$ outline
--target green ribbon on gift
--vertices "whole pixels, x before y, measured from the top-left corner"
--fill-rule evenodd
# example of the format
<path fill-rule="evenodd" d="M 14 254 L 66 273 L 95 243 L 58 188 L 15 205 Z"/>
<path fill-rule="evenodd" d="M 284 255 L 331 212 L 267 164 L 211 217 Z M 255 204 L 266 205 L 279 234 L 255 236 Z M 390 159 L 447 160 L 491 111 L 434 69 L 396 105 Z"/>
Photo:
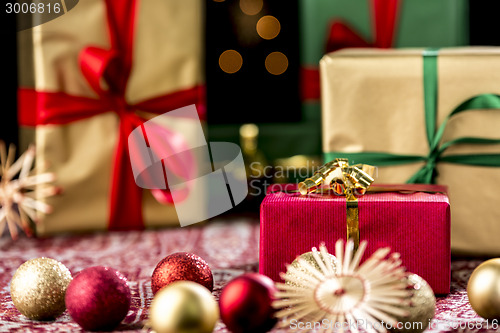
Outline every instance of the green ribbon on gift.
<path fill-rule="evenodd" d="M 500 144 L 500 139 L 493 139 L 474 137 L 462 137 L 441 143 L 448 121 L 457 114 L 470 110 L 500 109 L 500 95 L 492 94 L 480 94 L 465 101 L 455 108 L 445 119 L 440 127 L 436 130 L 438 91 L 438 74 L 437 63 L 438 49 L 428 49 L 423 52 L 423 75 L 425 119 L 428 143 L 430 148 L 427 156 L 409 155 L 402 155 L 379 152 L 359 152 L 355 153 L 333 152 L 324 153 L 325 160 L 329 161 L 338 158 L 346 158 L 353 162 L 357 162 L 380 166 L 390 166 L 415 163 L 425 161 L 425 165 L 410 178 L 406 183 L 422 183 L 431 184 L 435 182 L 437 163 L 442 162 L 477 166 L 500 167 L 500 154 L 485 154 L 443 155 L 446 149 L 454 145 L 465 144 L 483 145 Z"/>

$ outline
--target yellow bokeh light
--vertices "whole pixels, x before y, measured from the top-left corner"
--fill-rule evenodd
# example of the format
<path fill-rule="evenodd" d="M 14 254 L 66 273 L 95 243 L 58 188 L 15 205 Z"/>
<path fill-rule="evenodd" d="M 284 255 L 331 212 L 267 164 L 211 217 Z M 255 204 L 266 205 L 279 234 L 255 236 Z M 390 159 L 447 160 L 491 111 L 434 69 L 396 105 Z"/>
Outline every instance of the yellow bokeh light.
<path fill-rule="evenodd" d="M 279 33 L 281 28 L 280 23 L 274 16 L 268 15 L 266 16 L 262 16 L 257 23 L 256 28 L 257 32 L 261 38 L 268 40 L 275 38 Z"/>
<path fill-rule="evenodd" d="M 248 15 L 255 15 L 259 13 L 262 10 L 263 6 L 263 0 L 240 0 L 239 4 L 242 11 L 244 13 Z"/>
<path fill-rule="evenodd" d="M 268 72 L 274 75 L 278 75 L 282 74 L 287 70 L 288 66 L 288 59 L 283 53 L 279 52 L 272 52 L 266 57 L 265 62 L 265 66 Z"/>
<path fill-rule="evenodd" d="M 238 52 L 234 50 L 226 50 L 220 55 L 219 60 L 219 65 L 221 69 L 225 72 L 230 74 L 235 73 L 241 68 L 243 61 L 242 57 L 239 52 Z"/>

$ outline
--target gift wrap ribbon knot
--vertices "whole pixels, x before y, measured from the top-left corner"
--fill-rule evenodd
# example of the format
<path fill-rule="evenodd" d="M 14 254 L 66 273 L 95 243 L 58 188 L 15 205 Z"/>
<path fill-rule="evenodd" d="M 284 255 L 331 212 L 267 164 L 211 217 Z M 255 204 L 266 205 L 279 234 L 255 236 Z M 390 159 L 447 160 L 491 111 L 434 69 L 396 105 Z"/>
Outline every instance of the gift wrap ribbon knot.
<path fill-rule="evenodd" d="M 352 161 L 357 160 L 378 166 L 389 166 L 414 163 L 424 161 L 425 165 L 406 181 L 412 183 L 434 184 L 437 176 L 437 165 L 441 162 L 475 166 L 500 167 L 500 154 L 464 154 L 442 155 L 449 147 L 462 144 L 483 145 L 500 144 L 500 139 L 473 137 L 460 137 L 445 142 L 441 142 L 449 120 L 460 113 L 472 110 L 500 110 L 500 95 L 486 93 L 474 96 L 464 101 L 449 113 L 440 126 L 437 127 L 438 78 L 438 49 L 428 49 L 423 52 L 423 77 L 424 99 L 424 111 L 427 137 L 429 146 L 429 152 L 426 156 L 393 154 L 381 152 L 355 152 L 351 153 L 339 152 L 325 152 L 325 159 L 330 160 L 334 157 L 345 158 Z"/>
<path fill-rule="evenodd" d="M 132 60 L 135 18 L 138 0 L 105 0 L 109 35 L 111 46 L 109 50 L 89 45 L 80 52 L 78 61 L 82 73 L 89 85 L 97 93 L 98 99 L 72 95 L 62 92 L 43 92 L 30 89 L 19 89 L 20 110 L 19 115 L 19 124 L 30 126 L 53 124 L 61 125 L 88 118 L 108 112 L 115 112 L 119 119 L 119 128 L 118 143 L 115 151 L 109 207 L 108 230 L 117 230 L 144 229 L 142 210 L 142 189 L 135 184 L 127 144 L 128 135 L 137 127 L 142 125 L 144 121 L 135 111 L 139 110 L 155 114 L 161 114 L 188 105 L 198 103 L 202 98 L 203 90 L 200 86 L 159 96 L 134 104 L 128 103 L 125 97 L 126 88 L 132 66 Z M 173 151 L 185 151 L 188 147 L 181 135 L 162 128 L 173 139 L 166 143 Z M 180 169 L 181 177 L 188 179 L 189 167 Z M 165 193 L 165 198 L 172 197 Z"/>
<path fill-rule="evenodd" d="M 357 250 L 359 243 L 359 217 L 358 200 L 355 195 L 364 195 L 374 181 L 373 176 L 375 169 L 373 166 L 366 164 L 359 164 L 350 166 L 348 160 L 344 158 L 338 158 L 327 163 L 318 170 L 312 177 L 305 180 L 299 184 L 299 193 L 304 194 L 315 192 L 321 189 L 320 185 L 327 185 L 334 194 L 339 195 L 344 195 L 346 198 L 346 215 L 347 239 L 353 240 L 354 250 Z"/>

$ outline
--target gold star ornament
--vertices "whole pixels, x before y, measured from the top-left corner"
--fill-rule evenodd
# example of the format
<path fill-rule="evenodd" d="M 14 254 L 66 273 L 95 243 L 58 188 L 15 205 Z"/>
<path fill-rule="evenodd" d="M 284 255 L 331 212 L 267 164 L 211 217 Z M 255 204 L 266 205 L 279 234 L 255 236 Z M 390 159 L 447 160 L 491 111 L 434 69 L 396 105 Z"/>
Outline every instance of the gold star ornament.
<path fill-rule="evenodd" d="M 300 256 L 287 269 L 287 273 L 280 275 L 286 282 L 277 284 L 279 291 L 273 306 L 280 310 L 275 315 L 282 320 L 282 327 L 304 326 L 304 328 L 319 328 L 321 332 L 328 332 L 349 330 L 353 331 L 386 332 L 388 328 L 397 326 L 399 317 L 404 317 L 410 314 L 404 307 L 410 305 L 412 293 L 408 286 L 406 269 L 401 264 L 400 254 L 390 252 L 390 248 L 380 248 L 369 258 L 360 265 L 360 261 L 366 248 L 367 242 L 361 242 L 358 250 L 354 253 L 354 243 L 350 240 L 344 248 L 343 239 L 336 242 L 334 258 L 327 250 L 324 244 L 320 244 L 319 251 L 315 248 L 304 256 Z"/>
<path fill-rule="evenodd" d="M 53 173 L 33 172 L 32 168 L 34 163 L 35 155 L 35 146 L 30 146 L 15 162 L 15 146 L 9 145 L 8 153 L 4 142 L 0 140 L 0 234 L 7 228 L 14 240 L 18 237 L 18 229 L 20 228 L 30 237 L 33 233 L 33 224 L 37 224 L 37 211 L 46 214 L 51 212 L 51 207 L 41 200 L 45 198 L 57 194 L 61 190 L 57 187 L 50 184 L 56 179 Z"/>

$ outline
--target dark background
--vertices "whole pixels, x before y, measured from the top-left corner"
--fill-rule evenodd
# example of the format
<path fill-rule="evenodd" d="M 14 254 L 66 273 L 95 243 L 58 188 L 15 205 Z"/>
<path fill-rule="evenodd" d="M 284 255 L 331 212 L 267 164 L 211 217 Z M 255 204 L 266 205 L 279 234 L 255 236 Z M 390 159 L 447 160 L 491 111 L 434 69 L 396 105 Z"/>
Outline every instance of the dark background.
<path fill-rule="evenodd" d="M 298 79 L 299 60 L 298 29 L 298 10 L 296 1 L 282 0 L 264 1 L 262 15 L 274 15 L 281 23 L 281 29 L 279 35 L 271 40 L 264 40 L 255 34 L 255 26 L 258 16 L 249 16 L 241 13 L 238 1 L 228 0 L 223 2 L 207 1 L 206 6 L 207 13 L 206 26 L 206 47 L 207 110 L 212 110 L 207 113 L 208 124 L 248 123 L 263 122 L 281 122 L 285 119 L 290 122 L 301 120 Z M 218 66 L 219 55 L 227 49 L 233 49 L 240 50 L 245 65 L 236 73 L 230 74 L 223 72 Z M 281 75 L 269 74 L 263 65 L 266 57 L 270 53 L 276 51 L 284 53 L 288 59 L 288 69 Z M 247 30 L 253 34 L 246 34 Z M 260 78 L 257 83 L 256 77 Z"/>
<path fill-rule="evenodd" d="M 11 14 L 6 14 L 2 4 L 0 8 L 0 36 L 2 43 L 0 50 L 0 78 L 1 82 L 0 89 L 0 138 L 8 143 L 13 143 L 17 144 L 18 129 L 17 128 L 17 117 L 16 113 L 17 107 L 17 55 L 16 50 L 17 46 L 16 39 L 16 23 L 15 16 Z"/>
<path fill-rule="evenodd" d="M 469 27 L 470 31 L 470 45 L 491 45 L 500 46 L 500 36 L 499 32 L 500 25 L 500 21 L 498 16 L 500 12 L 500 1 L 496 0 L 469 0 L 469 15 L 470 23 Z"/>

